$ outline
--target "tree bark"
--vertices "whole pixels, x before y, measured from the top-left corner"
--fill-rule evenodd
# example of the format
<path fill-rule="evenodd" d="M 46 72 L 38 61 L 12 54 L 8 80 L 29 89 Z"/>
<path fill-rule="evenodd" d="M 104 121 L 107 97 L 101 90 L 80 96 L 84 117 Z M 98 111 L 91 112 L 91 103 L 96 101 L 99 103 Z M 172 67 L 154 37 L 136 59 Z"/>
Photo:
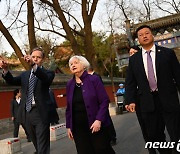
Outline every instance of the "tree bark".
<path fill-rule="evenodd" d="M 92 21 L 96 8 L 98 0 L 94 0 L 92 6 L 91 5 L 91 10 L 89 11 L 87 7 L 87 0 L 82 0 L 82 14 L 84 25 L 85 36 L 84 39 L 84 47 L 86 55 L 86 57 L 96 71 L 97 66 L 96 57 L 96 56 L 93 44 L 93 36 L 92 27 L 91 25 Z M 90 12 L 89 14 L 87 13 Z"/>
<path fill-rule="evenodd" d="M 33 1 L 31 0 L 27 0 L 27 10 L 28 8 L 27 12 L 28 10 L 27 14 L 28 28 L 28 34 L 29 42 L 30 50 L 31 52 L 33 48 L 37 47 L 36 36 L 35 38 L 34 23 L 34 16 L 33 5 Z"/>

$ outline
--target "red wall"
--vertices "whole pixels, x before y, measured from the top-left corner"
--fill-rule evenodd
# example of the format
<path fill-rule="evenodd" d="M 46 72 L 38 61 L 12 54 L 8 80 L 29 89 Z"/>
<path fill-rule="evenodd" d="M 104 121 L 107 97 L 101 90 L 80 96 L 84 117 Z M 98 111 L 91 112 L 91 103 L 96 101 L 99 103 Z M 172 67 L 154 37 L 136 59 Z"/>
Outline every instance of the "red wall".
<path fill-rule="evenodd" d="M 13 92 L 11 91 L 3 91 L 5 92 L 0 92 L 0 119 L 9 118 L 11 116 L 10 113 L 10 103 L 13 97 Z M 66 92 L 65 88 L 61 89 L 54 89 L 54 91 L 55 97 L 59 108 L 60 107 L 65 107 L 66 105 L 66 97 L 58 98 L 57 99 L 57 95 L 61 94 L 65 94 Z M 112 90 L 112 87 L 111 86 L 107 86 L 105 87 L 108 94 L 111 102 L 114 102 L 114 98 Z"/>
<path fill-rule="evenodd" d="M 7 118 L 11 117 L 10 116 L 10 103 L 13 97 L 13 92 L 9 92 L 5 91 L 6 92 L 0 92 L 0 119 Z"/>

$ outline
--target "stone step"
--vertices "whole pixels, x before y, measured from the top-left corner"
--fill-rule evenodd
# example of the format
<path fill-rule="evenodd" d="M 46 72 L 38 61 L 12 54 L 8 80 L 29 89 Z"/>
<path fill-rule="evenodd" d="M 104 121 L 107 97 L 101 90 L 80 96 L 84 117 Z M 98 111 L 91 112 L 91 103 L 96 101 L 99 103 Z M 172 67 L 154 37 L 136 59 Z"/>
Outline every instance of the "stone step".
<path fill-rule="evenodd" d="M 19 139 L 20 138 L 5 138 L 7 139 L 0 140 L 0 154 L 22 154 L 23 152 L 21 150 L 21 143 Z"/>
<path fill-rule="evenodd" d="M 66 136 L 67 136 L 66 126 L 65 123 L 61 123 L 63 124 L 59 124 L 52 126 L 50 126 L 50 141 L 55 141 L 60 139 Z"/>

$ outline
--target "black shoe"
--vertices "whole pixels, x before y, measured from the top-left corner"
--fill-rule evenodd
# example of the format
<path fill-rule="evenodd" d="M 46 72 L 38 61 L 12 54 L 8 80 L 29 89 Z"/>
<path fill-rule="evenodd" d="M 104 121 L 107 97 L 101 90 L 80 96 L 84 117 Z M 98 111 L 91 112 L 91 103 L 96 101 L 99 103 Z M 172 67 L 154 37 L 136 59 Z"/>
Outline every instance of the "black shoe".
<path fill-rule="evenodd" d="M 113 146 L 117 144 L 116 140 L 111 140 L 110 144 Z"/>

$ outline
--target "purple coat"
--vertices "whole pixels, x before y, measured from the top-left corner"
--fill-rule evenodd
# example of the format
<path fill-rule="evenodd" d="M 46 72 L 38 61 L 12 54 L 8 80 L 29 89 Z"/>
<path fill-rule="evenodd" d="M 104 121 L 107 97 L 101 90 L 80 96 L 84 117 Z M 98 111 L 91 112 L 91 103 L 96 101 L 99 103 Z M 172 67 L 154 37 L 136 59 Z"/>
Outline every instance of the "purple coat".
<path fill-rule="evenodd" d="M 110 125 L 110 117 L 108 107 L 109 107 L 109 103 L 110 101 L 103 84 L 102 83 L 99 77 L 95 75 L 89 75 L 85 70 L 84 72 L 80 78 L 83 84 L 82 85 L 82 93 L 86 109 L 88 118 L 89 127 L 91 127 L 91 126 L 95 120 L 99 120 L 102 122 L 102 126 L 106 126 Z M 72 78 L 67 84 L 66 90 L 67 98 L 66 118 L 66 128 L 70 128 L 72 131 L 73 126 L 72 125 L 72 102 L 75 85 L 75 78 Z"/>

